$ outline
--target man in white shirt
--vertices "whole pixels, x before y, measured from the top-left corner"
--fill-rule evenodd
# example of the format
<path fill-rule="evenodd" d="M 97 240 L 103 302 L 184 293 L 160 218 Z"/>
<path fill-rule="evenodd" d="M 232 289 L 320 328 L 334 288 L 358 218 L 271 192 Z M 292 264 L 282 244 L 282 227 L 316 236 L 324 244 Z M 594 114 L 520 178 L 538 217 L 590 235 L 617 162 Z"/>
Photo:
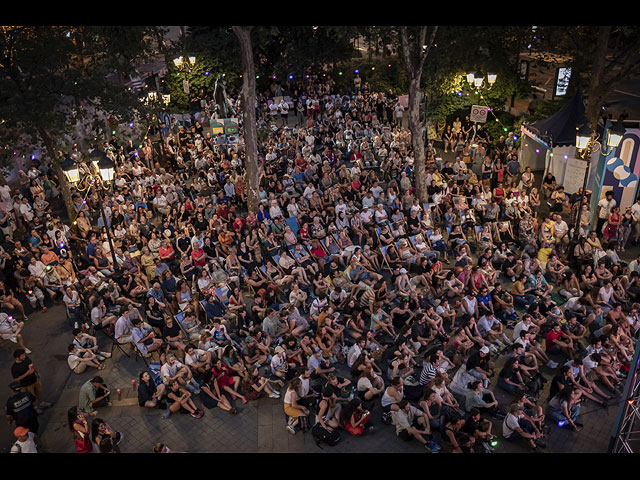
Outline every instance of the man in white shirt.
<path fill-rule="evenodd" d="M 206 370 L 210 370 L 212 363 L 212 356 L 210 351 L 208 351 L 196 348 L 192 345 L 188 345 L 185 352 L 185 362 L 192 370 L 196 370 L 204 374 Z"/>
<path fill-rule="evenodd" d="M 288 367 L 286 353 L 283 347 L 279 345 L 275 349 L 275 354 L 272 358 L 270 362 L 271 369 L 273 374 L 277 377 L 284 380 L 288 380 Z"/>
<path fill-rule="evenodd" d="M 360 216 L 362 223 L 366 225 L 370 224 L 373 216 L 373 214 L 369 208 L 367 207 L 369 206 L 364 206 L 362 211 L 360 212 Z"/>
<path fill-rule="evenodd" d="M 175 354 L 169 353 L 166 357 L 166 361 L 162 366 L 160 372 L 164 382 L 167 386 L 171 380 L 177 380 L 180 385 L 185 386 L 192 378 L 192 374 L 189 368 L 176 359 Z"/>
<path fill-rule="evenodd" d="M 353 344 L 350 348 L 347 355 L 347 364 L 349 368 L 351 368 L 364 349 L 366 344 L 366 336 L 361 336 L 356 343 Z"/>
<path fill-rule="evenodd" d="M 130 314 L 128 310 L 124 310 L 122 314 L 116 322 L 114 336 L 118 343 L 122 344 L 126 344 L 130 343 L 134 341 L 132 334 L 133 326 L 130 319 Z"/>
<path fill-rule="evenodd" d="M 12 446 L 9 453 L 38 453 L 37 447 L 35 441 L 35 434 L 28 429 L 24 427 L 18 427 L 14 429 L 14 434 L 16 438 L 16 442 Z"/>
<path fill-rule="evenodd" d="M 569 228 L 565 220 L 563 220 L 561 215 L 555 215 L 555 219 L 554 226 L 556 244 L 568 246 L 570 240 L 568 234 Z"/>
<path fill-rule="evenodd" d="M 530 448 L 534 451 L 539 447 L 545 449 L 545 445 L 541 440 L 544 435 L 537 430 L 533 423 L 525 419 L 524 407 L 516 403 L 511 405 L 510 410 L 503 422 L 503 434 L 504 438 L 510 441 L 522 440 L 526 441 Z"/>
<path fill-rule="evenodd" d="M 604 198 L 599 201 L 597 209 L 597 219 L 596 231 L 599 236 L 602 232 L 602 229 L 607 220 L 610 213 L 611 209 L 617 205 L 616 201 L 613 198 L 613 191 L 607 191 Z"/>
<path fill-rule="evenodd" d="M 524 330 L 525 331 L 529 331 L 532 333 L 537 333 L 538 327 L 534 324 L 530 315 L 526 314 L 522 317 L 521 322 L 518 322 L 514 328 L 512 338 L 514 342 L 520 338 L 520 332 Z"/>

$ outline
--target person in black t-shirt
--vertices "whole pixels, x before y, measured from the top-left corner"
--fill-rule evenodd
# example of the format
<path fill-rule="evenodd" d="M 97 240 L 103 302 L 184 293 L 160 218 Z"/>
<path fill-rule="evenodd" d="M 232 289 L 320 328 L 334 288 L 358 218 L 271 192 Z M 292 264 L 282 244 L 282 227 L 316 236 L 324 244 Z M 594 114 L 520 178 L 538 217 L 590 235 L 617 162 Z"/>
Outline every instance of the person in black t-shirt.
<path fill-rule="evenodd" d="M 494 372 L 494 363 L 490 358 L 490 352 L 488 347 L 484 346 L 481 349 L 470 355 L 466 363 L 466 371 L 471 375 L 486 383 L 493 374 Z"/>
<path fill-rule="evenodd" d="M 15 360 L 11 368 L 11 373 L 14 380 L 20 383 L 20 386 L 23 391 L 31 393 L 39 402 L 38 408 L 46 408 L 51 406 L 51 404 L 42 400 L 42 387 L 39 374 L 35 368 L 31 359 L 26 354 L 25 349 L 19 348 L 14 351 L 13 355 Z"/>
<path fill-rule="evenodd" d="M 9 423 L 15 422 L 15 426 L 28 428 L 32 432 L 37 435 L 39 429 L 38 412 L 34 406 L 36 399 L 31 393 L 21 391 L 20 382 L 13 381 L 9 386 L 13 393 L 6 403 L 6 413 Z"/>
<path fill-rule="evenodd" d="M 566 388 L 572 386 L 573 383 L 571 379 L 572 374 L 570 366 L 566 365 L 561 365 L 558 369 L 556 374 L 551 381 L 548 399 L 549 400 L 554 397 L 557 393 Z"/>
<path fill-rule="evenodd" d="M 162 330 L 162 336 L 164 341 L 172 348 L 177 348 L 180 352 L 183 357 L 185 354 L 186 347 L 182 339 L 182 332 L 179 325 L 177 323 L 172 317 L 166 317 L 165 321 L 165 325 Z"/>

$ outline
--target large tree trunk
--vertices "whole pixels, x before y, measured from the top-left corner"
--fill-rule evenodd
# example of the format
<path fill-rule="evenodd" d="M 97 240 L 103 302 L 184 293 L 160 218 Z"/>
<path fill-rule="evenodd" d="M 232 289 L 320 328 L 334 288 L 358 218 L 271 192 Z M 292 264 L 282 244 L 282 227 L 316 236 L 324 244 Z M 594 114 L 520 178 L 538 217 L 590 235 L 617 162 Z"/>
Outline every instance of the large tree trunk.
<path fill-rule="evenodd" d="M 420 27 L 419 35 L 410 43 L 407 27 L 403 26 L 401 30 L 401 37 L 402 51 L 409 79 L 409 94 L 408 98 L 409 118 L 409 129 L 411 133 L 413 150 L 415 155 L 413 171 L 416 189 L 416 195 L 421 204 L 427 203 L 428 198 L 426 180 L 423 126 L 420 120 L 420 111 L 419 94 L 420 84 L 424 62 L 433 44 L 438 27 L 434 27 L 431 36 L 429 45 L 425 45 L 427 26 Z"/>
<path fill-rule="evenodd" d="M 409 129 L 411 133 L 412 145 L 415 154 L 414 165 L 414 174 L 416 189 L 416 195 L 421 204 L 427 203 L 428 199 L 426 180 L 425 159 L 425 150 L 422 123 L 420 121 L 419 89 L 421 75 L 419 73 L 417 78 L 412 78 L 410 82 L 409 91 L 408 109 L 409 117 Z"/>
<path fill-rule="evenodd" d="M 603 79 L 605 71 L 605 61 L 607 53 L 608 43 L 611 30 L 611 26 L 601 26 L 599 29 L 596 49 L 594 53 L 586 110 L 585 114 L 589 122 L 591 130 L 595 133 L 603 102 L 605 97 L 608 92 L 604 83 Z"/>
<path fill-rule="evenodd" d="M 243 67 L 243 84 L 241 101 L 243 116 L 243 125 L 246 153 L 245 165 L 246 173 L 247 202 L 249 212 L 257 213 L 259 204 L 258 190 L 259 184 L 259 173 L 256 119 L 255 105 L 256 101 L 255 86 L 255 71 L 250 33 L 252 27 L 240 26 L 232 26 L 233 30 L 239 40 Z"/>

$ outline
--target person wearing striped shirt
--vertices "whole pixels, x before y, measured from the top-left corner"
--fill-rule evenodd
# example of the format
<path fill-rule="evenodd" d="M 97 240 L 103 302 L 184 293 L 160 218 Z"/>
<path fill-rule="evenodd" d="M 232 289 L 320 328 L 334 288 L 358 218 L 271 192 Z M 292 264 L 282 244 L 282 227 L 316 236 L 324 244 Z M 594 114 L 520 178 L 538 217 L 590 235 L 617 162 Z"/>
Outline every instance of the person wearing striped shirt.
<path fill-rule="evenodd" d="M 435 352 L 430 354 L 424 358 L 423 368 L 420 377 L 419 382 L 422 386 L 426 385 L 436 376 L 437 372 L 438 355 Z"/>

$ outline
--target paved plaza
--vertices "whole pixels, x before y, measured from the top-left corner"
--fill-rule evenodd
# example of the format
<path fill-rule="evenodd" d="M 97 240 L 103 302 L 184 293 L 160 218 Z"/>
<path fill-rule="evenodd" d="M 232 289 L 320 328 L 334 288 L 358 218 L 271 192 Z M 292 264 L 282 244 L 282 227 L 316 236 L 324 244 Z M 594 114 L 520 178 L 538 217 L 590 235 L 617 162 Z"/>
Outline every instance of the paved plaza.
<path fill-rule="evenodd" d="M 247 453 L 321 453 L 325 452 L 358 453 L 423 453 L 424 449 L 417 441 L 405 442 L 395 436 L 395 427 L 381 423 L 381 409 L 379 401 L 372 414 L 376 429 L 373 434 L 355 438 L 342 429 L 342 441 L 335 447 L 317 447 L 310 433 L 291 435 L 286 430 L 282 399 L 263 398 L 245 405 L 238 403 L 239 414 L 234 416 L 219 409 L 206 410 L 203 418 L 195 419 L 188 415 L 177 414 L 163 420 L 161 410 L 138 407 L 137 394 L 130 383 L 147 367 L 143 360 L 134 356 L 128 357 L 116 347 L 111 358 L 106 361 L 107 368 L 100 373 L 111 388 L 113 406 L 99 409 L 99 417 L 124 434 L 121 450 L 127 453 L 149 453 L 157 442 L 163 442 L 175 450 L 188 452 Z M 45 399 L 55 404 L 40 417 L 42 450 L 51 453 L 72 453 L 76 450 L 66 423 L 67 409 L 77 404 L 79 390 L 82 384 L 96 374 L 94 368 L 80 375 L 70 373 L 67 363 L 67 346 L 71 340 L 71 326 L 66 318 L 63 305 L 58 304 L 49 308 L 46 313 L 39 311 L 30 315 L 24 330 L 25 343 L 33 352 L 30 356 L 42 377 Z M 578 433 L 552 426 L 544 452 L 561 453 L 606 453 L 619 405 L 613 402 L 605 409 L 589 400 L 582 402 L 582 421 L 584 428 Z M 10 383 L 13 346 L 4 341 L 0 350 L 0 360 L 4 366 L 0 371 L 0 380 L 5 387 Z M 506 442 L 501 436 L 501 421 L 493 420 L 493 432 L 500 438 L 495 452 L 527 452 L 522 446 Z M 12 428 L 3 421 L 0 427 L 0 443 L 8 447 L 13 441 Z M 497 374 L 491 386 L 502 408 L 510 403 L 511 396 L 496 386 Z M 99 344 L 103 350 L 111 350 L 111 342 L 103 333 L 98 333 Z M 630 249 L 622 255 L 627 261 L 637 255 L 638 249 Z M 555 374 L 544 365 L 541 372 L 549 379 Z M 546 400 L 550 382 L 538 398 Z M 497 372 L 501 367 L 505 356 L 500 356 L 497 362 Z M 115 393 L 119 387 L 121 391 L 120 401 Z M 11 392 L 6 388 L 4 402 Z"/>

